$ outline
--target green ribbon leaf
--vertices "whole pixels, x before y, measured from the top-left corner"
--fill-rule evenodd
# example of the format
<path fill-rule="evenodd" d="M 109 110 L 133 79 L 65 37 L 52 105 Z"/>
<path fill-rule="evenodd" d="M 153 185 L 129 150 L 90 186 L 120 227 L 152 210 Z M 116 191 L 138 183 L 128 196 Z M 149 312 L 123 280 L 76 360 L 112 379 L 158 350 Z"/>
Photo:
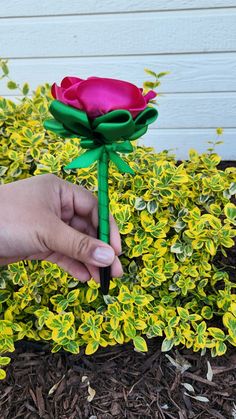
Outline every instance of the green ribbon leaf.
<path fill-rule="evenodd" d="M 108 155 L 109 159 L 114 163 L 121 172 L 134 174 L 133 170 L 119 156 L 116 152 L 127 153 L 131 152 L 133 148 L 130 142 L 138 138 L 146 132 L 150 123 L 154 122 L 158 115 L 157 109 L 148 107 L 143 111 L 134 119 L 129 111 L 125 110 L 115 110 L 100 116 L 93 120 L 90 120 L 85 112 L 79 109 L 67 105 L 57 100 L 53 100 L 49 108 L 51 113 L 55 119 L 49 119 L 44 122 L 44 127 L 49 130 L 63 137 L 81 137 L 81 147 L 88 150 L 81 156 L 72 161 L 65 169 L 80 168 L 87 167 L 96 161 L 100 159 L 104 150 Z"/>
<path fill-rule="evenodd" d="M 91 149 L 87 151 L 82 155 L 73 160 L 70 164 L 65 167 L 65 169 L 69 169 L 80 168 L 88 167 L 96 161 L 100 159 L 104 151 L 108 154 L 109 158 L 117 167 L 122 173 L 129 173 L 134 174 L 134 172 L 126 162 L 120 158 L 116 151 L 127 153 L 131 152 L 134 149 L 129 141 L 124 141 L 126 142 L 120 143 L 108 144 L 100 146 L 96 148 Z M 89 145 L 93 145 L 87 141 L 86 144 L 86 149 Z M 84 144 L 81 145 L 84 146 Z M 82 142 L 83 144 L 83 139 Z"/>

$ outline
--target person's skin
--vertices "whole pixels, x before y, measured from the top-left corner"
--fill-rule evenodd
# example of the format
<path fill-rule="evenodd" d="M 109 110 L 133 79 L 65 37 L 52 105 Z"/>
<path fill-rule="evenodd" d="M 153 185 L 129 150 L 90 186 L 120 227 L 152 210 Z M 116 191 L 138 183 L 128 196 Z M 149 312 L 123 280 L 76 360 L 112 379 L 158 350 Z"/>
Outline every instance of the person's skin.
<path fill-rule="evenodd" d="M 96 239 L 96 235 L 98 223 L 97 209 L 97 199 L 93 194 L 84 188 L 61 179 L 51 174 L 46 174 L 25 179 L 6 184 L 0 185 L 0 265 L 5 265 L 22 260 L 45 260 L 57 264 L 75 278 L 83 282 L 88 280 L 92 277 L 99 282 L 99 267 L 112 265 L 111 272 L 114 277 L 122 276 L 123 271 L 118 256 L 121 252 L 121 242 L 119 232 L 113 217 L 110 216 L 110 245 Z"/>

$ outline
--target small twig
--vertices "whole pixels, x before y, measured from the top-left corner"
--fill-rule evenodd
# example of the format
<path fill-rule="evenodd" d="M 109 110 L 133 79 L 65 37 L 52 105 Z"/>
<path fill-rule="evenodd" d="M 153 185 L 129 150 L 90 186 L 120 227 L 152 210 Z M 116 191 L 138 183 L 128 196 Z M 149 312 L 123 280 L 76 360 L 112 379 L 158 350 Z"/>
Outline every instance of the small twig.
<path fill-rule="evenodd" d="M 167 392 L 170 400 L 178 410 L 181 410 L 179 405 L 173 400 L 170 394 L 169 388 L 168 390 L 167 388 Z"/>
<path fill-rule="evenodd" d="M 157 408 L 161 416 L 161 419 L 165 419 L 165 416 L 157 400 L 156 401 Z"/>
<path fill-rule="evenodd" d="M 176 419 L 177 418 L 171 415 L 173 414 L 170 414 L 170 413 L 166 411 L 165 414 L 166 415 L 172 419 Z M 164 419 L 165 419 L 165 418 L 164 417 Z"/>
<path fill-rule="evenodd" d="M 127 395 L 130 395 L 134 388 L 138 383 L 142 381 L 145 376 L 145 373 L 142 377 L 141 375 L 141 378 L 134 383 L 131 388 L 128 392 Z"/>
<path fill-rule="evenodd" d="M 213 375 L 219 374 L 230 371 L 236 369 L 236 365 L 235 365 L 231 367 L 225 367 L 227 368 L 222 367 L 212 368 L 213 372 Z"/>
<path fill-rule="evenodd" d="M 171 392 L 173 392 L 179 383 L 180 379 L 180 373 L 177 371 L 175 378 L 171 386 Z"/>
<path fill-rule="evenodd" d="M 232 265 L 228 265 L 221 262 L 218 263 L 225 268 L 230 268 L 236 270 L 236 267 Z"/>
<path fill-rule="evenodd" d="M 209 381 L 208 380 L 198 376 L 192 373 L 186 371 L 182 374 L 189 378 L 193 380 L 198 381 L 207 385 L 214 387 L 218 387 L 218 385 L 216 383 Z"/>

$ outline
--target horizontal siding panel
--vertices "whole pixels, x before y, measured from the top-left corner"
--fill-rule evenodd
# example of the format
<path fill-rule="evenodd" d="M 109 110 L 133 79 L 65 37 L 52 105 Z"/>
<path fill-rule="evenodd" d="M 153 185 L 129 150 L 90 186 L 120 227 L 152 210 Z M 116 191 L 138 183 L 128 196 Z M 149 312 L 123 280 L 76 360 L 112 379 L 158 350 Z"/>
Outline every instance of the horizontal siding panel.
<path fill-rule="evenodd" d="M 220 127 L 231 128 L 236 126 L 236 93 L 232 92 L 230 93 L 218 93 L 172 94 L 167 94 L 159 98 L 159 118 L 155 124 L 161 128 L 209 128 Z"/>
<path fill-rule="evenodd" d="M 211 92 L 224 91 L 236 91 L 236 53 L 231 53 L 219 54 L 214 54 L 166 55 L 156 56 L 124 57 L 114 57 L 113 59 L 97 57 L 93 58 L 88 57 L 84 58 L 25 59 L 15 60 L 10 60 L 9 65 L 11 78 L 20 83 L 28 81 L 33 89 L 40 84 L 57 82 L 59 84 L 62 78 L 66 75 L 76 75 L 82 78 L 86 78 L 92 75 L 128 80 L 139 86 L 142 86 L 143 80 L 152 80 L 144 71 L 145 66 L 157 72 L 166 71 L 170 71 L 170 75 L 163 78 L 159 91 L 165 93 L 196 92 L 213 91 Z M 4 80 L 0 83 L 0 95 L 7 95 L 11 94 Z"/>
<path fill-rule="evenodd" d="M 0 57 L 51 57 L 119 55 L 181 53 L 231 51 L 236 51 L 236 9 L 225 9 L 224 11 L 216 10 L 173 12 L 160 13 L 154 12 L 149 14 L 141 13 L 131 15 L 127 14 L 79 16 L 48 17 L 13 19 L 2 19 L 0 27 Z"/>
<path fill-rule="evenodd" d="M 99 13 L 135 12 L 146 11 L 160 11 L 186 9 L 206 8 L 227 7 L 232 7 L 236 6 L 236 0 L 230 0 L 163 0 L 138 0 L 134 1 L 122 0 L 104 0 L 100 1 L 94 0 L 81 1 L 75 0 L 59 0 L 41 0 L 39 3 L 32 0 L 12 0 L 10 1 L 4 1 L 4 5 L 0 8 L 0 17 L 34 16 L 45 15 L 49 16 L 54 15 L 82 14 Z"/>
<path fill-rule="evenodd" d="M 164 129 L 150 129 L 144 137 L 139 140 L 139 144 L 153 147 L 158 152 L 168 149 L 180 159 L 188 159 L 189 150 L 192 148 L 196 149 L 200 153 L 205 153 L 210 146 L 209 141 L 221 140 L 223 143 L 215 147 L 215 151 L 225 160 L 236 160 L 236 129 L 225 129 L 223 136 L 217 137 L 215 130 L 205 129 L 200 130 L 194 129 L 195 130 L 183 129 L 176 130 Z"/>
<path fill-rule="evenodd" d="M 217 128 L 215 127 L 231 128 L 235 127 L 236 117 L 236 93 L 226 93 L 178 94 L 167 94 L 158 99 L 159 104 L 158 108 L 159 112 L 159 116 L 156 122 L 151 126 L 154 128 L 161 128 L 165 129 L 170 128 Z M 4 96 L 12 100 L 17 100 L 12 96 Z"/>

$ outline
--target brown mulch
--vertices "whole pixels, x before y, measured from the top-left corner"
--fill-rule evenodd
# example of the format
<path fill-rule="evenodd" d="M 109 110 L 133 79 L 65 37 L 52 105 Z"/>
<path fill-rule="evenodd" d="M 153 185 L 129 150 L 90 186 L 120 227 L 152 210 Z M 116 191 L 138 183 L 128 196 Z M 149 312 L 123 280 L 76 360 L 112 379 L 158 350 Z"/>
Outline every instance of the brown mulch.
<path fill-rule="evenodd" d="M 13 361 L 7 368 L 7 378 L 0 383 L 0 419 L 39 419 L 126 419 L 160 419 L 236 419 L 236 352 L 232 347 L 224 357 L 212 358 L 208 355 L 203 357 L 187 349 L 173 350 L 166 354 L 160 352 L 161 340 L 156 338 L 148 341 L 149 352 L 144 354 L 136 352 L 131 344 L 101 349 L 91 356 L 85 356 L 83 350 L 77 356 L 63 352 L 51 354 L 49 346 L 31 342 L 16 342 L 16 352 L 10 355 Z M 227 269 L 233 278 L 235 274 L 236 249 L 230 249 L 229 258 L 219 260 L 218 263 L 232 265 Z M 235 166 L 235 162 L 221 162 L 220 168 Z"/>
<path fill-rule="evenodd" d="M 8 368 L 7 377 L 0 385 L 0 419 L 28 418 L 33 419 L 41 418 L 48 419 L 104 419 L 143 418 L 178 419 L 197 418 L 205 419 L 216 418 L 223 419 L 236 417 L 236 407 L 233 403 L 236 399 L 236 354 L 234 350 L 230 350 L 226 356 L 217 358 L 201 357 L 199 353 L 194 353 L 189 350 L 175 351 L 169 351 L 168 356 L 160 351 L 160 339 L 148 340 L 149 352 L 145 354 L 135 352 L 130 344 L 102 349 L 92 356 L 85 356 L 82 350 L 79 355 L 73 355 L 66 353 L 51 354 L 47 347 L 23 341 L 12 355 L 13 361 Z M 208 366 L 207 359 L 211 366 L 213 376 L 211 381 L 207 379 Z M 191 384 L 194 390 L 184 388 L 183 383 Z M 195 399 L 196 396 L 203 396 L 205 401 Z M 177 367 L 172 363 L 177 361 Z M 235 417 L 232 413 L 235 407 Z M 187 370 L 183 371 L 186 365 Z"/>

